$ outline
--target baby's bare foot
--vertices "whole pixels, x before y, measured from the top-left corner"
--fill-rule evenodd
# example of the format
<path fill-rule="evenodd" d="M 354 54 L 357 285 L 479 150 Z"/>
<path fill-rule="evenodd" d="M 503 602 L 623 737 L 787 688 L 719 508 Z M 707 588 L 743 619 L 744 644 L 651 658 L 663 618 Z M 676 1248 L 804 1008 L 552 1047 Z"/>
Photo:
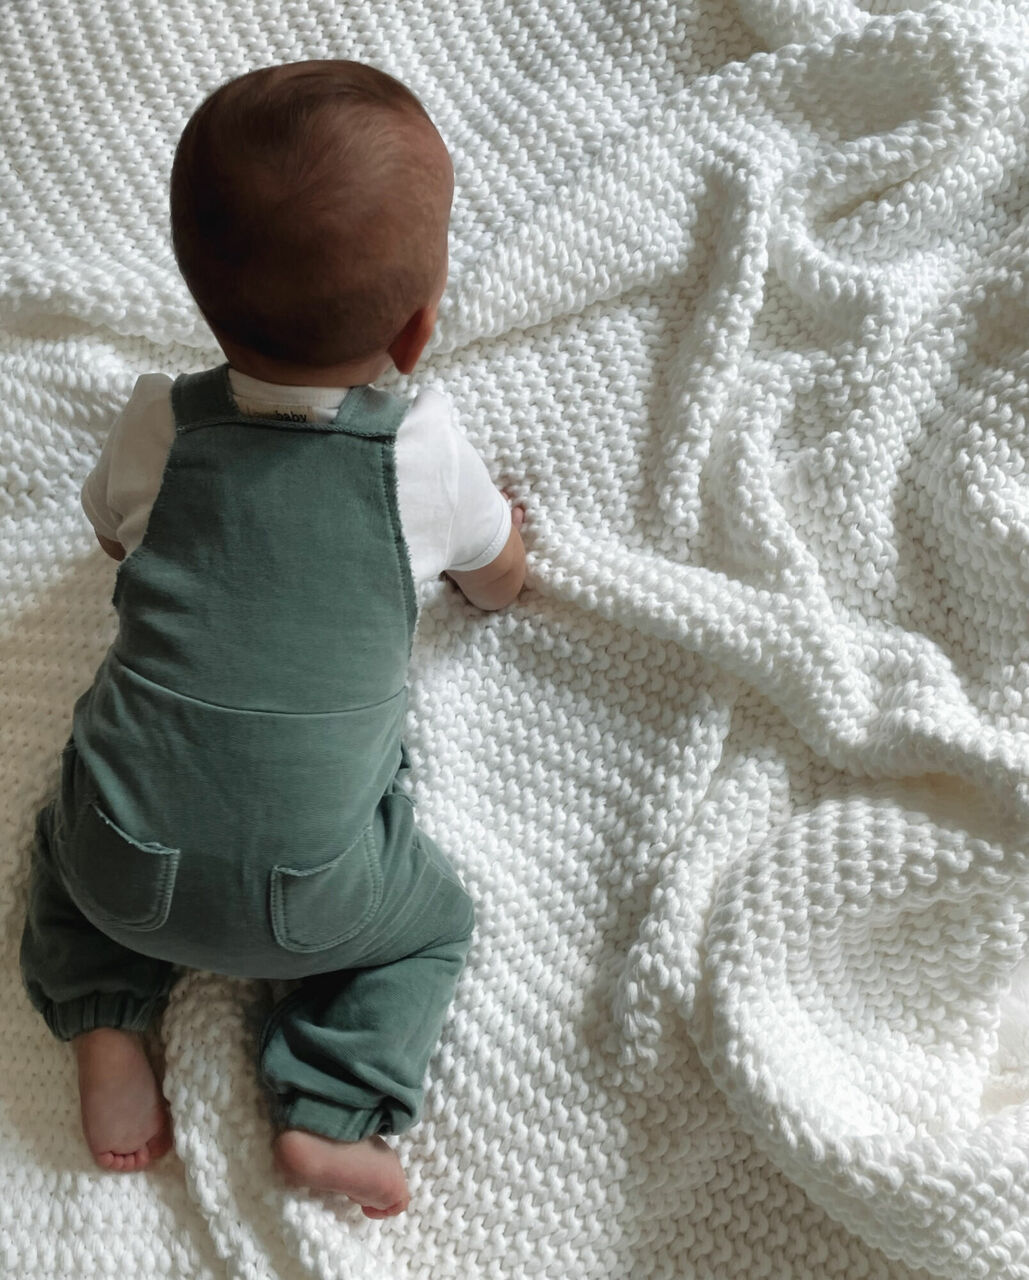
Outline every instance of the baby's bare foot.
<path fill-rule="evenodd" d="M 122 1172 L 139 1171 L 165 1154 L 172 1145 L 170 1118 L 152 1067 L 139 1034 L 110 1028 L 99 1028 L 76 1037 L 73 1042 L 77 1058 L 81 1113 L 84 1136 L 97 1164 L 104 1169 Z"/>
<path fill-rule="evenodd" d="M 303 1130 L 287 1129 L 278 1136 L 274 1145 L 276 1163 L 289 1182 L 314 1190 L 341 1192 L 362 1206 L 364 1214 L 371 1218 L 384 1218 L 398 1214 L 408 1208 L 409 1198 L 405 1176 L 397 1155 L 381 1137 L 373 1136 L 358 1142 L 334 1141 Z"/>

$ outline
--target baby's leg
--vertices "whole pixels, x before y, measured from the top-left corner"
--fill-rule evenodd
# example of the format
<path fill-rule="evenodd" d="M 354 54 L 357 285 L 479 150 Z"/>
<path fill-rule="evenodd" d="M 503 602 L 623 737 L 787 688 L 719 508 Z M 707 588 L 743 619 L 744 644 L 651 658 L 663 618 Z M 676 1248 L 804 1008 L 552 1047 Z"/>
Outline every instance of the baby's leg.
<path fill-rule="evenodd" d="M 471 926 L 467 913 L 455 936 L 385 965 L 310 977 L 273 1012 L 263 1039 L 262 1068 L 265 1079 L 279 1094 L 278 1119 L 284 1130 L 275 1143 L 276 1162 L 290 1180 L 313 1189 L 341 1192 L 360 1204 L 368 1217 L 386 1217 L 403 1211 L 409 1202 L 406 1181 L 397 1155 L 377 1134 L 405 1130 L 420 1112 L 423 1078 L 469 947 Z"/>
<path fill-rule="evenodd" d="M 409 1201 L 406 1182 L 398 1157 L 378 1134 L 403 1132 L 417 1120 L 421 1109 L 424 1077 L 469 950 L 474 918 L 471 901 L 457 881 L 441 873 L 436 880 L 427 873 L 424 879 L 425 903 L 413 903 L 405 883 L 391 880 L 388 892 L 397 894 L 380 909 L 381 920 L 393 922 L 394 937 L 376 940 L 375 964 L 310 976 L 273 1011 L 262 1038 L 261 1063 L 264 1078 L 278 1096 L 277 1119 L 283 1130 L 275 1143 L 276 1161 L 289 1179 L 315 1189 L 341 1192 L 361 1204 L 366 1216 L 380 1218 L 404 1211 Z M 437 866 L 444 857 L 422 836 Z"/>
<path fill-rule="evenodd" d="M 52 808 L 40 813 L 33 857 L 28 909 L 21 945 L 21 970 L 28 996 L 58 1040 L 72 1040 L 77 1059 L 83 1131 L 92 1155 L 102 1168 L 128 1172 L 141 1169 L 171 1148 L 171 1132 L 169 1116 L 140 1036 L 164 1003 L 173 975 L 172 965 L 127 950 L 95 928 L 74 905 L 54 867 L 50 839 Z"/>
<path fill-rule="evenodd" d="M 172 1144 L 169 1113 L 139 1033 L 104 1027 L 80 1034 L 72 1040 L 77 1059 L 81 1115 L 84 1135 L 95 1160 L 102 1168 L 126 1172 L 139 1171 L 168 1152 Z"/>

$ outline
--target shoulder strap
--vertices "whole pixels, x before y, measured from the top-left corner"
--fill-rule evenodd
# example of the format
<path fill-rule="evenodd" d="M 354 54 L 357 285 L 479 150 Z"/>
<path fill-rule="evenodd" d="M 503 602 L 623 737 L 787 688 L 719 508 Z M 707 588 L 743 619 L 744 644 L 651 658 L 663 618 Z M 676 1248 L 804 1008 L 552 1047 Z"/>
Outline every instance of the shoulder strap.
<path fill-rule="evenodd" d="M 376 438 L 393 438 L 410 405 L 409 401 L 371 386 L 365 385 L 352 388 L 341 404 L 335 420 L 330 427 L 348 434 Z"/>
<path fill-rule="evenodd" d="M 171 398 L 177 432 L 209 422 L 232 420 L 239 416 L 228 385 L 228 362 L 215 368 L 188 374 L 180 374 L 174 381 L 171 392 Z"/>

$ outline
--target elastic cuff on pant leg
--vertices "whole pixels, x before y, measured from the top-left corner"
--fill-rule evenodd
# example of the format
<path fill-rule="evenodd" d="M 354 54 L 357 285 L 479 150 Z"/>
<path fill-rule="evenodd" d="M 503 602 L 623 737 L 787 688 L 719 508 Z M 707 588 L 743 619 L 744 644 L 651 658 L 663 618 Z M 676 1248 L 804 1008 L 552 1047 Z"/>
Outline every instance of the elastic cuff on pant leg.
<path fill-rule="evenodd" d="M 70 1040 L 80 1034 L 103 1027 L 138 1032 L 144 1031 L 163 1008 L 167 998 L 165 994 L 146 1000 L 124 993 L 98 993 L 62 1003 L 47 1002 L 39 1009 L 52 1033 L 60 1040 Z"/>
<path fill-rule="evenodd" d="M 300 1095 L 281 1103 L 278 1108 L 278 1122 L 282 1127 L 307 1130 L 336 1141 L 355 1142 L 380 1132 L 385 1118 L 381 1109 L 362 1110 L 312 1097 Z"/>

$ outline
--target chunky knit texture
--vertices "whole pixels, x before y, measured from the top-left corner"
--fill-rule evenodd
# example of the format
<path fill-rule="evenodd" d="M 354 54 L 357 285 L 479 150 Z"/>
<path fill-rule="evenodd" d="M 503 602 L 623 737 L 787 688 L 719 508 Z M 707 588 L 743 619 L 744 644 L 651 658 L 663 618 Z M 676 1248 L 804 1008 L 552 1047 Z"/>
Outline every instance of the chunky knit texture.
<path fill-rule="evenodd" d="M 542 0 L 510 6 L 497 0 L 205 0 L 205 4 L 21 0 L 0 7 L 2 410 L 0 582 L 4 731 L 0 1092 L 0 1271 L 16 1280 L 103 1275 L 348 1280 L 618 1280 L 625 1278 L 1029 1277 L 1029 925 L 1029 445 L 1026 428 L 1029 25 L 1022 5 L 957 0 L 900 12 L 890 0 Z M 426 589 L 414 660 L 409 741 L 421 823 L 454 858 L 478 904 L 479 933 L 432 1068 L 425 1121 L 400 1142 L 414 1197 L 403 1219 L 372 1223 L 349 1205 L 287 1191 L 274 1175 L 251 1051 L 264 987 L 193 974 L 178 985 L 161 1029 L 177 1154 L 143 1177 L 96 1172 L 78 1133 L 72 1061 L 27 1006 L 16 967 L 32 816 L 51 784 L 72 706 L 111 637 L 111 564 L 93 547 L 76 492 L 136 374 L 213 364 L 217 353 L 173 268 L 166 228 L 166 185 L 176 135 L 201 96 L 226 77 L 276 60 L 354 56 L 398 74 L 423 98 L 453 151 L 457 174 L 451 286 L 422 378 L 452 395 L 466 431 L 529 509 L 530 589 L 504 614 L 482 615 L 441 582 Z"/>

